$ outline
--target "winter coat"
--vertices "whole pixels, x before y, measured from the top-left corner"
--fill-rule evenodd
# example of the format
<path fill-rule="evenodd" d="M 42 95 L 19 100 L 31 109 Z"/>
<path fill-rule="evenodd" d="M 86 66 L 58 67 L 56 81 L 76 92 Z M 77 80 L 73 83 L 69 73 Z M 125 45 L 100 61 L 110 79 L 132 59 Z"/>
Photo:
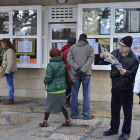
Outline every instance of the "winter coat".
<path fill-rule="evenodd" d="M 66 67 L 64 62 L 62 56 L 55 56 L 56 57 L 52 57 L 50 60 L 50 61 L 47 66 L 46 75 L 44 79 L 44 84 L 46 85 L 48 84 L 47 92 L 49 93 L 53 92 L 62 91 L 60 90 L 65 90 L 67 87 L 65 76 Z"/>
<path fill-rule="evenodd" d="M 118 69 L 113 65 L 111 67 L 111 71 L 110 76 L 112 80 L 112 87 L 118 89 L 125 89 L 132 88 L 134 84 L 134 81 L 135 77 L 139 64 L 138 58 L 136 56 L 131 49 L 129 50 L 127 55 L 126 57 L 122 56 L 120 52 L 119 53 L 119 49 L 116 50 L 112 52 L 112 53 L 118 61 L 122 64 L 124 70 L 125 69 L 126 69 L 126 73 L 125 75 L 121 75 Z"/>
<path fill-rule="evenodd" d="M 89 45 L 86 41 L 81 41 L 83 40 L 79 41 L 75 44 L 71 46 L 68 54 L 67 60 L 71 67 L 71 69 L 74 75 L 76 74 L 76 70 L 80 67 L 82 72 L 84 72 L 86 76 L 87 75 L 92 75 L 92 68 L 91 66 L 94 60 L 94 51 L 93 47 Z"/>
<path fill-rule="evenodd" d="M 67 57 L 71 44 L 67 43 L 66 45 L 61 48 L 61 53 L 62 51 L 63 56 L 66 66 L 67 67 L 71 68 L 71 67 L 67 61 Z"/>
<path fill-rule="evenodd" d="M 16 54 L 13 49 L 10 48 L 8 49 L 4 52 L 2 64 L 3 68 L 6 68 L 5 73 L 10 74 L 8 73 L 17 71 L 16 56 Z"/>

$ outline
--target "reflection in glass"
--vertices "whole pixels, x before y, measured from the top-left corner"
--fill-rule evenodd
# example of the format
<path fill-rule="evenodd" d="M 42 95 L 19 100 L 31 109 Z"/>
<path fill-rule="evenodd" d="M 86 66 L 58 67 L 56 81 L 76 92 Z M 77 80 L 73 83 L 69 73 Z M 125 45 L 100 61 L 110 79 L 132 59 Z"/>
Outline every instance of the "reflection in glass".
<path fill-rule="evenodd" d="M 59 43 L 52 43 L 52 48 L 58 48 L 60 51 L 62 47 L 68 43 L 61 42 L 57 42 Z"/>
<path fill-rule="evenodd" d="M 37 35 L 37 10 L 17 10 L 19 11 L 15 10 L 17 11 L 13 11 L 13 35 L 18 35 L 16 36 L 21 35 L 21 36 L 24 35 Z"/>
<path fill-rule="evenodd" d="M 121 8 L 119 9 L 115 9 L 115 33 L 140 33 L 140 9 L 138 8 L 133 8 L 125 9 Z"/>
<path fill-rule="evenodd" d="M 36 49 L 37 51 L 36 46 L 36 39 L 32 38 L 33 39 L 26 38 L 22 39 L 24 38 L 17 38 L 13 40 L 13 43 L 15 47 L 17 52 L 16 51 L 17 55 L 17 63 L 30 64 L 37 64 L 37 54 Z"/>
<path fill-rule="evenodd" d="M 52 39 L 67 39 L 71 36 L 72 37 L 76 37 L 76 28 L 53 28 L 52 31 Z"/>
<path fill-rule="evenodd" d="M 83 11 L 83 32 L 88 35 L 98 35 L 103 34 L 107 35 L 105 34 L 110 34 L 110 8 L 84 8 Z"/>
<path fill-rule="evenodd" d="M 0 12 L 0 34 L 9 34 L 9 16 L 8 12 Z"/>

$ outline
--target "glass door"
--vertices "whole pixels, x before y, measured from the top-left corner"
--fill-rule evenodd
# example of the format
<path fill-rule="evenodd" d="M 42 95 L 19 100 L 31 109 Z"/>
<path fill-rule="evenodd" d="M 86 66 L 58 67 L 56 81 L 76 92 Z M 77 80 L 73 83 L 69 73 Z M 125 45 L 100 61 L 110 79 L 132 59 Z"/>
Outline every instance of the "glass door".
<path fill-rule="evenodd" d="M 61 49 L 65 44 L 66 46 L 67 40 L 70 36 L 71 37 L 75 37 L 76 39 L 77 31 L 77 25 L 75 24 L 51 24 L 49 25 L 50 31 L 50 39 L 48 51 L 49 52 L 51 48 L 55 47 L 59 49 L 60 51 Z M 48 57 L 49 59 L 48 60 L 50 59 L 49 54 Z"/>

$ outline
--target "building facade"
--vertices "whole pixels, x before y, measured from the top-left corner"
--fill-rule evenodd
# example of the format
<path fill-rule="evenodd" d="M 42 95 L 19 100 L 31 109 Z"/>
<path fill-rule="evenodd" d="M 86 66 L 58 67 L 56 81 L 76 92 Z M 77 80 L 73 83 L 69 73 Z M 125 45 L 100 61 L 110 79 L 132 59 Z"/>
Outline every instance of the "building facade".
<path fill-rule="evenodd" d="M 95 60 L 92 66 L 93 71 L 92 72 L 93 74 L 91 78 L 91 101 L 106 101 L 110 102 L 111 98 L 111 87 L 110 70 L 110 66 L 102 65 L 98 62 L 100 61 L 99 56 L 100 50 L 99 45 L 103 45 L 108 51 L 112 51 L 118 47 L 119 39 L 127 35 L 131 35 L 134 39 L 132 48 L 139 57 L 139 46 L 140 26 L 140 2 L 138 1 L 132 3 L 128 1 L 116 0 L 74 0 L 69 0 L 65 3 L 58 3 L 57 0 L 27 0 L 29 1 L 21 0 L 15 0 L 11 1 L 5 0 L 1 0 L 0 3 L 0 38 L 8 38 L 12 41 L 16 48 L 17 52 L 17 58 L 18 70 L 15 75 L 14 80 L 15 92 L 15 96 L 26 97 L 45 98 L 45 87 L 43 83 L 43 80 L 45 76 L 47 63 L 49 62 L 49 51 L 52 47 L 56 47 L 60 49 L 67 41 L 68 36 L 74 36 L 78 39 L 79 35 L 84 32 L 88 35 L 88 40 L 95 50 Z M 5 78 L 0 78 L 0 96 L 8 96 L 8 89 Z M 82 85 L 79 94 L 79 100 L 82 100 Z M 134 102 L 138 103 L 139 98 L 136 96 L 134 96 Z M 26 49 L 21 48 L 26 45 Z M 135 22 L 131 21 L 134 17 Z M 136 23 L 136 19 L 138 20 Z"/>

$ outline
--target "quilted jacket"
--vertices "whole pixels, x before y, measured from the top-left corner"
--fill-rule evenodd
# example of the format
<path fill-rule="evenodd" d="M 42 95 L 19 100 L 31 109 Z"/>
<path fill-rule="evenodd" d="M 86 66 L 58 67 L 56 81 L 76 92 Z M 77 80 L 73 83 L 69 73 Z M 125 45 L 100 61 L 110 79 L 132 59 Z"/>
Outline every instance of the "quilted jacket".
<path fill-rule="evenodd" d="M 67 86 L 65 76 L 66 67 L 64 62 L 62 56 L 54 56 L 56 57 L 52 57 L 50 60 L 50 61 L 47 66 L 46 75 L 44 79 L 44 84 L 46 85 L 48 84 L 47 92 L 49 93 L 51 92 L 55 92 L 63 90 L 67 88 Z"/>
<path fill-rule="evenodd" d="M 10 74 L 8 73 L 17 71 L 16 56 L 16 54 L 13 49 L 9 48 L 10 49 L 7 49 L 4 53 L 2 64 L 3 67 L 6 68 L 5 73 Z"/>

